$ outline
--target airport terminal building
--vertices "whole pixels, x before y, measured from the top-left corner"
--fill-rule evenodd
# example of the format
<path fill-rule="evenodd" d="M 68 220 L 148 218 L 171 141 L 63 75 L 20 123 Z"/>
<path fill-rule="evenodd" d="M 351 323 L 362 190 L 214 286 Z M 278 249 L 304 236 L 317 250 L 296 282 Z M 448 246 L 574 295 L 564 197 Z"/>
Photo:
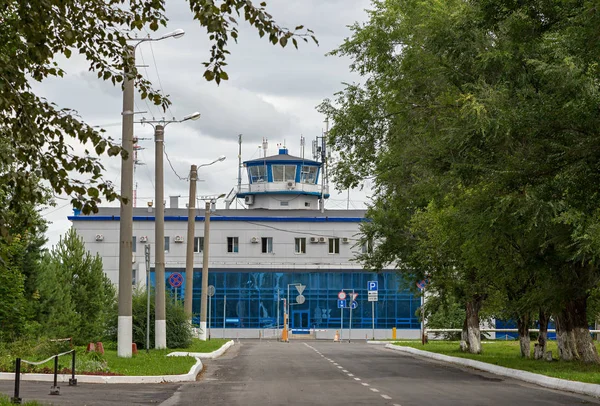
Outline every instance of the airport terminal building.
<path fill-rule="evenodd" d="M 343 326 L 346 338 L 348 333 L 351 302 L 339 303 L 338 295 L 343 289 L 349 296 L 352 290 L 358 294 L 352 313 L 352 338 L 372 337 L 373 319 L 377 338 L 391 337 L 393 326 L 397 329 L 398 337 L 418 338 L 420 325 L 416 312 L 421 300 L 405 289 L 400 278 L 392 269 L 377 273 L 365 271 L 353 258 L 367 247 L 358 245 L 359 224 L 365 220 L 365 210 L 322 210 L 322 200 L 327 197 L 327 186 L 320 179 L 322 166 L 320 162 L 292 156 L 283 147 L 276 155 L 244 162 L 249 184 L 238 186 L 233 198 L 244 202 L 245 208 L 214 210 L 210 217 L 209 260 L 209 283 L 215 290 L 210 300 L 210 326 L 214 337 L 257 337 L 283 324 L 283 298 L 290 298 L 290 327 L 298 334 L 310 330 L 318 338 L 330 338 Z M 182 299 L 185 291 L 186 244 L 194 244 L 194 266 L 193 315 L 200 314 L 201 279 L 204 242 L 204 208 L 197 209 L 194 241 L 186 241 L 188 214 L 187 207 L 179 207 L 179 199 L 172 197 L 165 211 L 165 275 L 167 292 Z M 85 215 L 77 212 L 69 218 L 90 252 L 99 254 L 103 261 L 105 272 L 114 284 L 118 284 L 119 242 L 119 208 L 101 208 L 97 214 Z M 155 213 L 152 207 L 134 208 L 132 269 L 134 286 L 144 286 L 149 271 L 150 285 L 154 285 L 154 229 Z M 378 281 L 378 302 L 368 301 L 367 286 L 370 281 Z M 178 288 L 170 287 L 169 278 L 176 273 L 183 275 L 183 285 Z M 146 243 L 151 245 L 150 269 L 146 269 L 144 250 Z M 301 292 L 295 288 L 296 283 L 305 286 Z"/>

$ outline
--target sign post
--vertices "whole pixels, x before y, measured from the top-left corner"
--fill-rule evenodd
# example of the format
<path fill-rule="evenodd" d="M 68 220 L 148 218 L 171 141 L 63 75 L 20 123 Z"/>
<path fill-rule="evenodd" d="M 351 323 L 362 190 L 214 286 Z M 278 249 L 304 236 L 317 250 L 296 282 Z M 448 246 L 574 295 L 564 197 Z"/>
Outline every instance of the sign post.
<path fill-rule="evenodd" d="M 349 335 L 348 340 L 349 344 L 351 341 L 352 321 L 352 310 L 357 307 L 358 307 L 358 303 L 355 301 L 359 293 L 355 293 L 353 288 L 352 290 L 350 306 L 350 311 L 349 330 Z"/>
<path fill-rule="evenodd" d="M 378 282 L 376 281 L 369 281 L 368 284 L 368 299 L 372 304 L 372 335 L 374 341 L 375 339 L 375 312 L 374 305 L 377 300 L 378 302 Z"/>
<path fill-rule="evenodd" d="M 177 302 L 177 295 L 179 287 L 181 286 L 183 282 L 183 278 L 180 272 L 173 272 L 169 277 L 169 283 L 171 287 L 175 288 L 175 302 Z"/>
<path fill-rule="evenodd" d="M 212 297 L 214 296 L 215 292 L 215 288 L 213 285 L 209 285 L 207 291 L 209 299 L 208 300 L 208 340 L 210 340 L 211 336 L 211 307 Z"/>
<path fill-rule="evenodd" d="M 223 312 L 223 340 L 225 337 L 226 317 L 226 295 L 224 295 Z"/>

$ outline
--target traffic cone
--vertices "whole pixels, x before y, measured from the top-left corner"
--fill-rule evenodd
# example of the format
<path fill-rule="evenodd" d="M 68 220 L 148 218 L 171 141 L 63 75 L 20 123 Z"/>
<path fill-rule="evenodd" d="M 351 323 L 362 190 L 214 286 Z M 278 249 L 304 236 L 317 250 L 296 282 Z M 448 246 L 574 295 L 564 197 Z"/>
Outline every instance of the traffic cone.
<path fill-rule="evenodd" d="M 339 331 L 336 331 L 334 338 L 334 340 L 332 341 L 336 342 L 340 342 Z"/>

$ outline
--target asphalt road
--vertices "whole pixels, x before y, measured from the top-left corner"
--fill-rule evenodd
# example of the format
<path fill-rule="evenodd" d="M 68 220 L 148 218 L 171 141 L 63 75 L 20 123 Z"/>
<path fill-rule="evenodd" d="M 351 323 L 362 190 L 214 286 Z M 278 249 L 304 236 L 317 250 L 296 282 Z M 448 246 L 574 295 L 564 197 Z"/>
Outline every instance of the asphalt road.
<path fill-rule="evenodd" d="M 567 405 L 600 404 L 598 399 L 555 391 L 477 371 L 455 367 L 391 351 L 376 345 L 368 345 L 364 342 L 340 343 L 317 341 L 294 341 L 288 343 L 244 340 L 234 346 L 218 359 L 206 361 L 204 370 L 195 383 L 130 385 L 82 384 L 74 388 L 62 387 L 60 396 L 49 396 L 49 383 L 23 382 L 21 397 L 25 400 L 38 400 L 45 404 L 64 405 L 156 405 L 164 406 L 191 405 L 263 406 L 267 405 L 325 405 L 329 406 L 370 405 L 408 406 L 417 405 Z M 1 381 L 0 392 L 10 395 L 13 389 L 12 382 Z"/>

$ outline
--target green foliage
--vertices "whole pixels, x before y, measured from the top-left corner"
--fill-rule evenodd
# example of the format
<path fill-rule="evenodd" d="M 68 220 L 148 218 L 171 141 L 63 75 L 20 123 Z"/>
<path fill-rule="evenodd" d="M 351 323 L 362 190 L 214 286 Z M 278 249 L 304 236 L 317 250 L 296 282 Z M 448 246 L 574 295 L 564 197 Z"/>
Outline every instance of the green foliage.
<path fill-rule="evenodd" d="M 8 245 L 0 244 L 0 342 L 13 339 L 22 333 L 26 322 L 26 303 L 24 293 L 25 289 L 24 286 L 25 278 L 20 271 L 19 266 L 25 253 L 25 248 L 21 239 L 17 237 Z"/>
<path fill-rule="evenodd" d="M 9 0 L 0 11 L 0 134 L 0 140 L 10 140 L 10 147 L 0 148 L 0 195 L 6 198 L 8 209 L 19 213 L 23 202 L 44 203 L 44 190 L 37 185 L 39 180 L 44 180 L 55 194 L 66 193 L 72 197 L 71 203 L 85 213 L 95 211 L 103 198 L 110 201 L 118 197 L 113 184 L 102 178 L 103 166 L 95 155 L 122 156 L 127 159 L 127 154 L 81 120 L 73 110 L 59 107 L 36 94 L 31 86 L 31 79 L 39 82 L 52 77 L 63 77 L 66 73 L 58 62 L 62 54 L 68 59 L 75 51 L 89 62 L 89 70 L 97 73 L 97 77 L 121 87 L 126 75 L 132 78 L 141 96 L 166 109 L 171 102 L 153 87 L 138 71 L 133 58 L 126 56 L 127 39 L 134 38 L 145 29 L 156 31 L 167 24 L 164 1 L 142 0 L 125 1 L 83 0 L 31 2 Z M 211 44 L 209 60 L 204 65 L 204 77 L 217 83 L 229 78 L 225 70 L 229 40 L 238 41 L 237 18 L 242 18 L 273 44 L 279 44 L 284 48 L 289 38 L 297 48 L 296 38 L 316 40 L 311 30 L 299 26 L 292 30 L 279 26 L 266 10 L 264 2 L 258 5 L 246 0 L 222 0 L 219 5 L 201 0 L 188 0 L 192 18 L 206 29 Z M 0 210 L 0 231 L 7 236 L 7 222 L 4 212 Z M 85 145 L 85 153 L 79 154 L 74 152 L 73 142 Z M 22 221 L 27 222 L 29 218 L 22 216 Z"/>
<path fill-rule="evenodd" d="M 99 341 L 105 333 L 109 317 L 115 301 L 115 292 L 114 288 L 103 272 L 101 259 L 97 256 L 93 257 L 85 249 L 85 245 L 74 229 L 70 229 L 51 253 L 47 254 L 44 258 L 39 279 L 40 309 L 40 322 L 45 334 L 59 338 L 72 337 L 76 344 Z"/>
<path fill-rule="evenodd" d="M 183 303 L 179 300 L 176 304 L 173 299 L 167 296 L 166 299 L 166 340 L 168 348 L 184 348 L 189 347 L 192 342 L 192 335 L 191 326 L 188 318 L 183 309 Z M 137 289 L 133 291 L 132 300 L 132 306 L 133 324 L 132 328 L 133 340 L 136 344 L 138 349 L 146 349 L 147 294 L 145 289 Z M 155 301 L 154 292 L 152 289 L 150 300 L 150 349 L 154 348 L 154 342 L 155 334 L 154 330 L 155 324 Z M 117 311 L 116 307 L 112 315 L 109 339 L 113 341 L 117 339 Z"/>
<path fill-rule="evenodd" d="M 600 14 L 593 2 L 570 2 L 450 1 L 375 0 L 366 23 L 353 25 L 353 34 L 333 54 L 352 58 L 352 69 L 363 76 L 363 83 L 347 85 L 335 101 L 325 100 L 318 109 L 334 121 L 328 142 L 340 155 L 333 172 L 340 188 L 359 185 L 365 177 L 375 178 L 374 200 L 367 213 L 373 222 L 363 224 L 364 239 L 377 241 L 376 250 L 361 257 L 362 263 L 375 270 L 392 264 L 414 281 L 428 276 L 432 294 L 452 296 L 459 303 L 474 299 L 483 300 L 488 312 L 513 316 L 545 309 L 560 311 L 570 301 L 585 298 L 598 283 L 600 243 L 598 202 L 600 149 L 599 72 L 600 47 L 594 33 L 600 21 Z"/>

